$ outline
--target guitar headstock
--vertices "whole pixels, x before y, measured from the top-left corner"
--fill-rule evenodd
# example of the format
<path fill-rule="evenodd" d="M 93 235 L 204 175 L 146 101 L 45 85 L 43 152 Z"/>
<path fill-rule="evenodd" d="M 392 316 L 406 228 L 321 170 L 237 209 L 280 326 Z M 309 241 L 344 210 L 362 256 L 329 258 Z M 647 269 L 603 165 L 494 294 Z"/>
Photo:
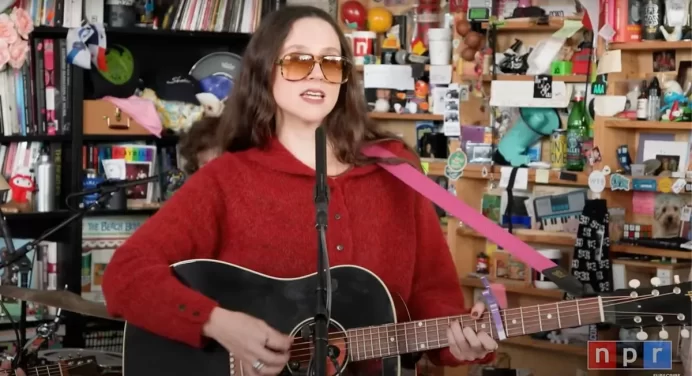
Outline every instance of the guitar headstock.
<path fill-rule="evenodd" d="M 675 283 L 671 285 L 660 286 L 660 278 L 655 277 L 651 279 L 651 287 L 641 287 L 639 280 L 630 280 L 629 289 L 623 289 L 602 295 L 603 310 L 605 314 L 606 321 L 627 328 L 662 327 L 659 338 L 664 340 L 669 338 L 664 326 L 682 326 L 681 337 L 688 338 L 690 334 L 687 326 L 692 325 L 692 282 L 680 282 L 679 277 L 675 275 Z M 641 331 L 637 336 L 640 340 L 647 340 L 645 331 Z"/>

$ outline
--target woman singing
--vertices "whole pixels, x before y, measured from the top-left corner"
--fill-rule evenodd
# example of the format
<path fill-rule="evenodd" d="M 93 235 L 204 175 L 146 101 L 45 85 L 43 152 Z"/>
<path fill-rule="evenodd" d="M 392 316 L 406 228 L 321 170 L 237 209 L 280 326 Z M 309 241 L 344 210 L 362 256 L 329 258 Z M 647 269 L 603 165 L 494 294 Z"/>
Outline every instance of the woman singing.
<path fill-rule="evenodd" d="M 244 362 L 246 375 L 277 375 L 288 361 L 292 338 L 268 326 L 260 319 L 220 307 L 216 301 L 182 285 L 173 275 L 169 265 L 187 259 L 216 259 L 274 277 L 293 278 L 314 273 L 317 252 L 313 192 L 315 184 L 315 128 L 324 125 L 328 139 L 327 173 L 330 192 L 328 238 L 328 250 L 331 266 L 348 264 L 363 267 L 379 276 L 394 297 L 402 297 L 413 320 L 465 314 L 462 293 L 452 259 L 432 203 L 360 153 L 364 146 L 377 143 L 401 158 L 390 162 L 419 164 L 416 155 L 399 139 L 378 129 L 368 118 L 363 91 L 351 67 L 352 54 L 347 40 L 329 14 L 307 5 L 280 9 L 263 20 L 244 53 L 242 71 L 219 121 L 219 135 L 226 152 L 195 172 L 154 217 L 150 218 L 117 250 L 105 273 L 103 288 L 109 311 L 134 325 L 166 338 L 199 347 L 210 337 Z M 426 353 L 435 364 L 449 366 L 490 361 L 498 344 L 483 332 L 477 333 L 454 322 L 447 330 L 448 347 Z M 484 305 L 476 304 L 472 314 L 481 315 Z"/>

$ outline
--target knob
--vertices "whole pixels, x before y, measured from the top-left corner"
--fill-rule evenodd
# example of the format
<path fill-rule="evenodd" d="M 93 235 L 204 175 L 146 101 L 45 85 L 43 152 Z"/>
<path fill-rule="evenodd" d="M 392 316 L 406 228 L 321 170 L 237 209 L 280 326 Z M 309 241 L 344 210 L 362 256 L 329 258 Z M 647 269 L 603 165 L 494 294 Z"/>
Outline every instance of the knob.
<path fill-rule="evenodd" d="M 641 329 L 636 335 L 636 338 L 641 341 L 645 341 L 648 337 L 648 334 Z"/>
<path fill-rule="evenodd" d="M 658 333 L 659 337 L 659 339 L 665 340 L 669 338 L 669 333 L 664 329 L 666 328 L 662 328 L 660 332 Z"/>
<path fill-rule="evenodd" d="M 639 287 L 640 285 L 640 281 L 636 279 L 633 279 L 629 281 L 629 287 L 633 289 L 635 289 Z"/>
<path fill-rule="evenodd" d="M 660 286 L 661 282 L 660 278 L 656 277 L 652 277 L 654 278 L 651 278 L 650 282 L 652 286 L 656 287 Z"/>
<path fill-rule="evenodd" d="M 674 275 L 673 281 L 674 279 L 674 284 L 679 284 L 681 283 L 680 276 L 678 275 Z"/>
<path fill-rule="evenodd" d="M 680 336 L 685 339 L 690 338 L 690 333 L 689 329 L 685 328 L 683 328 L 680 332 Z"/>

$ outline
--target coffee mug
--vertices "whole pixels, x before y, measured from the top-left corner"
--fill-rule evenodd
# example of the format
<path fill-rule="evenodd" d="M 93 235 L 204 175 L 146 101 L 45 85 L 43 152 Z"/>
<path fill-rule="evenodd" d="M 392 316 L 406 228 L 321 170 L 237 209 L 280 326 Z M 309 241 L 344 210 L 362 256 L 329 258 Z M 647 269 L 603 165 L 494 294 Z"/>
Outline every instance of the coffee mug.
<path fill-rule="evenodd" d="M 365 31 L 355 31 L 345 36 L 350 40 L 354 59 L 354 65 L 364 65 L 367 56 L 374 54 L 374 46 L 377 36 L 375 32 Z"/>

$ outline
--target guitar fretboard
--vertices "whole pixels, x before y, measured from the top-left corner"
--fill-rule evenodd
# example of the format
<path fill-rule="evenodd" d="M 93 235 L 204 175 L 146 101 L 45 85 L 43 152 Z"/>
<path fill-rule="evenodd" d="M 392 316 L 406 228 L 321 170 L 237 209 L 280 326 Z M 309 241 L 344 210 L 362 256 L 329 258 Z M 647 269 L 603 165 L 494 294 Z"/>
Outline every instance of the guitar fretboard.
<path fill-rule="evenodd" d="M 447 329 L 452 321 L 459 321 L 462 327 L 471 327 L 477 332 L 485 332 L 495 339 L 499 337 L 491 314 L 486 312 L 481 318 L 475 319 L 468 315 L 456 316 L 352 329 L 347 331 L 349 352 L 352 360 L 357 361 L 372 359 L 442 348 L 448 346 Z M 602 305 L 599 298 L 587 298 L 588 299 L 562 301 L 534 306 L 501 310 L 500 314 L 506 337 L 522 336 L 529 334 L 598 323 L 602 322 Z"/>

